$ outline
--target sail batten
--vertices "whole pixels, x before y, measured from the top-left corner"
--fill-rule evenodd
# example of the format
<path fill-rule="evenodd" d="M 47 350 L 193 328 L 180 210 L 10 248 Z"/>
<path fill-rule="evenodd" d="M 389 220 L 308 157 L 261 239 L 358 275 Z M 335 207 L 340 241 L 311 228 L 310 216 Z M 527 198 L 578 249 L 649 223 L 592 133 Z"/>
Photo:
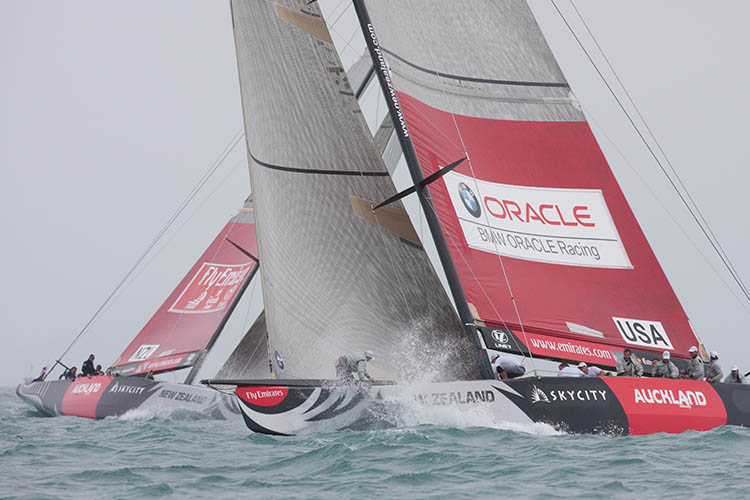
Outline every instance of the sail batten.
<path fill-rule="evenodd" d="M 357 212 L 363 205 L 352 200 L 385 200 L 396 192 L 357 103 L 334 46 L 318 36 L 278 15 L 278 5 L 318 16 L 318 6 L 301 1 L 234 1 L 232 11 L 248 151 L 252 153 L 250 171 L 257 215 L 266 327 L 274 371 L 280 377 L 331 378 L 335 373 L 334 365 L 338 356 L 372 350 L 377 354 L 371 372 L 378 378 L 393 378 L 437 344 L 452 361 L 438 377 L 479 377 L 477 368 L 457 354 L 466 349 L 459 322 L 422 248 L 402 236 L 409 233 L 395 212 L 391 218 L 393 232 Z"/>

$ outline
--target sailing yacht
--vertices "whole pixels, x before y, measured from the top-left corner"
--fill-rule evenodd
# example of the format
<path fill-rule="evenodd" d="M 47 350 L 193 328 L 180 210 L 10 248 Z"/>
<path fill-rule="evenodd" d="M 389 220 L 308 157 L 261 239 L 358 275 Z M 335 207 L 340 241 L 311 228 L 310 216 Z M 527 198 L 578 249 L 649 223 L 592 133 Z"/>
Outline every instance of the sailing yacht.
<path fill-rule="evenodd" d="M 206 383 L 234 384 L 244 420 L 252 431 L 286 435 L 306 430 L 351 427 L 375 400 L 476 410 L 510 423 L 544 422 L 564 431 L 622 435 L 709 429 L 723 424 L 750 425 L 750 386 L 642 377 L 557 378 L 535 369 L 540 360 L 582 362 L 612 371 L 628 349 L 647 366 L 667 352 L 680 369 L 686 367 L 690 346 L 701 346 L 681 305 L 641 229 L 533 15 L 524 0 L 480 1 L 354 0 L 354 5 L 414 186 L 398 194 L 366 128 L 317 3 L 302 1 L 231 1 L 253 192 L 256 196 L 258 233 L 269 348 L 275 380 L 211 380 Z M 368 350 L 377 352 L 372 370 L 382 382 L 364 388 L 338 387 L 328 379 L 339 354 Z M 434 264 L 447 280 L 450 297 L 445 296 L 418 235 L 404 212 L 401 197 L 415 194 L 420 202 L 438 257 Z M 489 360 L 494 353 L 522 356 L 528 377 L 496 381 Z M 431 383 L 405 383 L 414 369 L 435 372 Z"/>
<path fill-rule="evenodd" d="M 48 380 L 19 384 L 16 391 L 18 396 L 47 415 L 64 415 L 98 419 L 121 415 L 133 409 L 171 410 L 176 408 L 194 411 L 216 419 L 224 419 L 239 414 L 239 407 L 234 397 L 194 383 L 235 308 L 259 270 L 254 207 L 251 195 L 237 213 L 224 227 L 144 327 L 129 343 L 103 376 L 81 377 L 74 380 Z M 261 313 L 216 373 L 216 377 L 270 377 L 265 312 Z M 364 54 L 348 70 L 348 79 L 354 87 L 353 95 L 358 98 L 374 75 L 369 55 Z M 153 379 L 154 375 L 172 374 L 176 377 L 181 373 L 187 373 L 181 383 Z M 377 137 L 384 153 L 391 129 L 385 128 Z"/>
<path fill-rule="evenodd" d="M 16 388 L 17 395 L 46 414 L 76 416 L 97 419 L 121 415 L 132 409 L 166 409 L 183 408 L 221 419 L 237 413 L 237 404 L 223 394 L 192 383 L 205 358 L 221 334 L 227 321 L 258 270 L 257 247 L 252 202 L 249 197 L 243 208 L 228 222 L 147 323 L 125 348 L 104 375 L 78 378 L 74 380 L 46 380 L 21 384 Z M 154 380 L 154 375 L 171 373 L 188 369 L 186 379 L 181 383 Z M 262 342 L 258 337 L 266 334 L 251 328 L 240 344 Z M 254 374 L 252 365 L 232 373 Z"/>

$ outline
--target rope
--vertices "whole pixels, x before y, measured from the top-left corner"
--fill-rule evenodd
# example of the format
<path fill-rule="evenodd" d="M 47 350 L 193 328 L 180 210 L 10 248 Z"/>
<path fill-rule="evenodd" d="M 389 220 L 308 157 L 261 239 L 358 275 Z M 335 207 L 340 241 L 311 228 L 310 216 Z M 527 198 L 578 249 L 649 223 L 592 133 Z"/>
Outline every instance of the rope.
<path fill-rule="evenodd" d="M 493 241 L 498 259 L 515 313 L 526 345 L 528 346 L 528 340 L 520 314 L 504 264 L 497 243 Z M 481 195 L 477 182 L 475 173 L 471 159 L 461 132 L 456 120 L 455 115 L 452 111 L 449 111 L 456 131 L 460 140 L 463 153 L 466 157 L 474 182 L 477 193 Z M 428 50 L 431 61 L 433 67 L 437 67 L 431 45 L 428 45 Z M 536 374 L 537 371 L 533 355 L 529 349 L 529 357 L 533 372 Z M 440 79 L 441 75 L 439 71 L 433 69 L 432 73 Z M 444 88 L 440 86 L 441 93 L 448 99 L 447 94 Z M 417 23 L 420 35 L 424 40 L 424 34 L 422 33 L 421 26 Z M 489 301 L 496 313 L 500 316 L 492 301 Z M 489 220 L 487 214 L 484 214 L 487 225 L 489 225 Z M 525 353 L 521 352 L 523 359 L 526 359 Z M 483 288 L 481 282 L 479 287 Z M 472 274 L 476 277 L 472 269 Z M 503 321 L 506 328 L 505 322 Z"/>
<path fill-rule="evenodd" d="M 244 129 L 240 128 L 230 141 L 219 156 L 180 205 L 174 213 L 157 234 L 137 260 L 115 287 L 74 338 L 61 355 L 56 358 L 56 361 L 62 360 L 64 357 L 90 327 L 117 293 L 160 240 L 166 232 L 187 207 L 199 191 L 217 170 L 229 154 L 236 146 L 244 135 Z"/>
<path fill-rule="evenodd" d="M 695 212 L 675 183 L 638 126 L 625 108 L 622 102 L 608 82 L 579 38 L 557 5 L 554 0 L 549 0 L 598 74 L 634 129 L 685 206 L 715 251 L 746 298 L 750 303 L 750 294 L 729 260 L 708 224 L 682 182 L 671 163 L 643 118 L 624 85 L 615 72 L 598 43 L 578 11 L 575 9 L 598 48 L 602 54 L 633 107 L 672 170 L 675 174 L 688 197 L 695 207 Z M 571 4 L 575 7 L 571 0 Z"/>

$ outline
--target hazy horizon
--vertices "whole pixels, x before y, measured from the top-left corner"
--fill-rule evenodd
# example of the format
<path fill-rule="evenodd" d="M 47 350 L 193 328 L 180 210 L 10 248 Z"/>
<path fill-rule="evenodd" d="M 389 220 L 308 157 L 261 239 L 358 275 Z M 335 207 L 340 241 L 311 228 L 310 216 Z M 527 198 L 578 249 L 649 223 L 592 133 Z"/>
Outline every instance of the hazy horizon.
<path fill-rule="evenodd" d="M 13 385 L 51 363 L 74 337 L 237 132 L 243 127 L 229 2 L 166 1 L 105 4 L 91 0 L 60 4 L 48 1 L 3 3 L 0 7 L 3 42 L 0 57 L 4 68 L 0 147 L 5 175 L 1 195 L 4 274 L 8 276 L 1 300 L 6 325 L 0 385 Z M 744 281 L 750 280 L 750 262 L 742 255 L 750 240 L 739 207 L 750 181 L 746 117 L 750 112 L 745 49 L 750 42 L 746 26 L 750 4 L 738 1 L 722 3 L 722 9 L 705 9 L 704 2 L 630 2 L 626 5 L 578 0 L 576 4 Z M 732 363 L 750 371 L 750 341 L 746 332 L 750 307 L 580 49 L 550 2 L 541 0 L 529 3 L 576 94 L 634 212 L 697 333 L 709 350 L 719 350 L 725 373 Z M 250 192 L 244 142 L 233 152 L 140 269 L 66 359 L 77 367 L 93 351 L 103 365 L 110 363 L 136 334 Z M 589 49 L 597 52 L 567 1 L 556 1 Z M 333 38 L 344 41 L 357 29 L 349 6 Z M 253 321 L 246 306 L 230 326 L 236 336 Z M 358 36 L 353 38 L 346 60 L 361 53 Z M 617 86 L 602 60 L 598 61 L 610 84 Z M 331 11 L 339 2 L 319 0 Z"/>

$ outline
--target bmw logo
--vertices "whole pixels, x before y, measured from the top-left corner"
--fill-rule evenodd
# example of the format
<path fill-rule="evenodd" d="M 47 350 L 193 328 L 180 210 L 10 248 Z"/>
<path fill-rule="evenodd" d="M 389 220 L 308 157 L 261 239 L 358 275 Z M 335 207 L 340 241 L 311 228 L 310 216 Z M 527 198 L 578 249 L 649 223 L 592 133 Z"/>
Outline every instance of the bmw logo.
<path fill-rule="evenodd" d="M 477 198 L 470 187 L 466 183 L 460 182 L 458 188 L 460 197 L 465 207 L 469 212 L 473 216 L 478 218 L 481 213 L 481 207 Z"/>

